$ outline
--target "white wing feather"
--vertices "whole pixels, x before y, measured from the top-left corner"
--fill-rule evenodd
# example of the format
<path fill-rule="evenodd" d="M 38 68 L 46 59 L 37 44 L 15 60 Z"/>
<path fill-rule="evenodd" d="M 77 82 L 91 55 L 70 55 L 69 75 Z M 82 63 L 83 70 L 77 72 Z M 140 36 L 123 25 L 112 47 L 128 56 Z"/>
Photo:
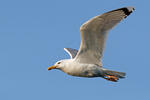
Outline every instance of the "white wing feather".
<path fill-rule="evenodd" d="M 129 15 L 134 9 L 133 7 L 124 7 L 126 8 L 122 8 L 105 13 L 101 15 L 95 17 L 83 24 L 80 29 L 81 35 L 81 42 L 79 52 L 78 52 L 76 57 L 75 60 L 77 60 L 82 63 L 85 63 L 96 64 L 100 66 L 102 66 L 101 61 L 105 44 L 105 42 L 107 35 L 108 31 L 118 24 L 118 23 Z"/>
<path fill-rule="evenodd" d="M 77 54 L 78 50 L 70 48 L 64 48 L 65 51 L 70 55 L 71 59 L 75 58 L 76 54 Z"/>

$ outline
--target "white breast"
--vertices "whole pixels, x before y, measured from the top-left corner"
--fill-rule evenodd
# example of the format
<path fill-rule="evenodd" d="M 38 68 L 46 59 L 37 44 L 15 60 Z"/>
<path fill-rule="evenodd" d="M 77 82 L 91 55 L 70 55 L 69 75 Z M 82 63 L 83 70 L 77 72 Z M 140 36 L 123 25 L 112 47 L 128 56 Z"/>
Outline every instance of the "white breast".
<path fill-rule="evenodd" d="M 75 62 L 70 62 L 66 64 L 64 68 L 60 69 L 63 71 L 68 74 L 73 76 L 88 77 L 95 77 L 99 76 L 100 72 L 100 67 L 93 64 L 87 64 Z"/>

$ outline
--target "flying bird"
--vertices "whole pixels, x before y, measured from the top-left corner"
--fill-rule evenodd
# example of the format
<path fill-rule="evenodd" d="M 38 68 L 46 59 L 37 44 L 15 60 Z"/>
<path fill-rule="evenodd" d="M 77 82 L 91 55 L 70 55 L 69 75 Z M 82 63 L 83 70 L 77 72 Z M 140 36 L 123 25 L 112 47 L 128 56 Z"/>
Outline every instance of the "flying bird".
<path fill-rule="evenodd" d="M 105 79 L 113 82 L 117 82 L 120 78 L 125 78 L 125 73 L 111 70 L 104 68 L 103 67 L 101 59 L 102 59 L 104 49 L 105 45 L 106 38 L 109 31 L 111 29 L 115 26 L 121 21 L 133 12 L 134 8 L 132 7 L 125 7 L 119 9 L 113 10 L 97 16 L 84 23 L 80 28 L 81 38 L 81 42 L 79 50 L 74 49 L 70 48 L 64 48 L 65 51 L 70 55 L 71 59 L 66 59 L 56 62 L 56 64 L 50 67 L 48 67 L 48 70 L 57 69 L 61 70 L 66 73 L 73 76 L 86 77 L 90 78 L 97 77 L 101 77 Z"/>

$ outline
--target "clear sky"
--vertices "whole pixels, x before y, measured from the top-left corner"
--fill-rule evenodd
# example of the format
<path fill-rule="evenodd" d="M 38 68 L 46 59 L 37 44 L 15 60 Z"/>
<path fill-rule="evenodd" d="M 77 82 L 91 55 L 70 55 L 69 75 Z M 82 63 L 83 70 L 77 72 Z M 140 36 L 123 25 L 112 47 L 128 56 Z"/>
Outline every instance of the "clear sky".
<path fill-rule="evenodd" d="M 0 3 L 0 100 L 149 100 L 150 98 L 150 71 L 150 34 L 149 30 L 150 16 L 150 0 L 1 0 Z M 124 20 L 116 27 L 111 31 L 108 37 L 103 60 L 103 66 L 109 69 L 126 72 L 128 76 L 116 83 L 105 80 L 101 78 L 83 78 L 70 76 L 58 70 L 47 71 L 47 68 L 55 63 L 56 61 L 69 58 L 69 55 L 62 49 L 65 47 L 69 47 L 78 49 L 80 44 L 80 31 L 79 29 L 82 24 L 89 19 L 95 16 L 114 9 L 124 7 L 127 6 L 133 6 L 137 9 L 128 18 Z"/>

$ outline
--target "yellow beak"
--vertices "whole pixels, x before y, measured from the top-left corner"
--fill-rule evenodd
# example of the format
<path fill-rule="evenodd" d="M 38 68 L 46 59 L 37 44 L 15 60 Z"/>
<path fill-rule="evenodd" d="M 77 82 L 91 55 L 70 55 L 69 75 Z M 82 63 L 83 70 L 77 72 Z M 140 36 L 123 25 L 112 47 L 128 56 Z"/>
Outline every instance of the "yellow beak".
<path fill-rule="evenodd" d="M 54 65 L 47 68 L 49 69 L 47 70 L 51 70 L 56 68 L 57 66 Z"/>

